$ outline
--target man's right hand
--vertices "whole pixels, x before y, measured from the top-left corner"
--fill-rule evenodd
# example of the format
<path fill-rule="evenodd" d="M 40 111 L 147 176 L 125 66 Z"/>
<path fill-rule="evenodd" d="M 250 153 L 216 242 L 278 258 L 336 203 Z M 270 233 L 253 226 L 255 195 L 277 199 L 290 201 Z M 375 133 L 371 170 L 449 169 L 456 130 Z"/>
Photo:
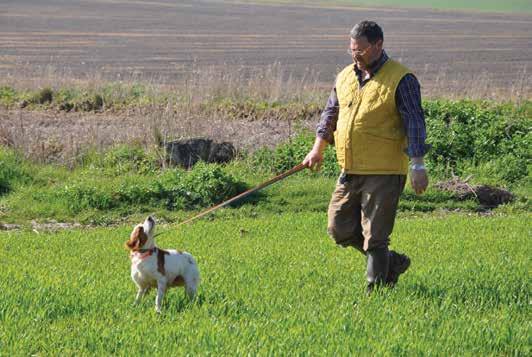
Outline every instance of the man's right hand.
<path fill-rule="evenodd" d="M 321 165 L 323 160 L 323 153 L 326 147 L 329 143 L 325 140 L 317 136 L 312 149 L 306 156 L 302 163 L 304 165 L 309 168 L 313 171 L 318 171 L 321 169 Z"/>
<path fill-rule="evenodd" d="M 318 171 L 321 169 L 321 165 L 323 160 L 323 154 L 317 150 L 313 148 L 306 156 L 304 160 L 303 161 L 303 165 L 304 165 L 309 168 L 313 171 Z"/>

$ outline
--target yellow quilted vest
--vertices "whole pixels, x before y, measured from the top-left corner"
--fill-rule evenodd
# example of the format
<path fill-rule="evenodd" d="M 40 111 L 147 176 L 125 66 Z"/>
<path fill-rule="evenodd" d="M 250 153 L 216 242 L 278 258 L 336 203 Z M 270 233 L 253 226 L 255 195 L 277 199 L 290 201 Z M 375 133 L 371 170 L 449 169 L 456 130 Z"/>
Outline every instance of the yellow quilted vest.
<path fill-rule="evenodd" d="M 356 74 L 353 69 L 353 64 L 349 65 L 338 74 L 336 82 L 336 89 L 339 102 L 339 116 L 335 133 L 335 144 L 338 162 L 344 172 L 355 174 L 408 174 L 408 157 L 403 150 L 407 148 L 407 139 L 404 132 L 403 123 L 395 103 L 395 92 L 400 81 L 406 74 L 411 73 L 407 68 L 392 59 L 388 59 L 376 74 L 360 89 Z"/>

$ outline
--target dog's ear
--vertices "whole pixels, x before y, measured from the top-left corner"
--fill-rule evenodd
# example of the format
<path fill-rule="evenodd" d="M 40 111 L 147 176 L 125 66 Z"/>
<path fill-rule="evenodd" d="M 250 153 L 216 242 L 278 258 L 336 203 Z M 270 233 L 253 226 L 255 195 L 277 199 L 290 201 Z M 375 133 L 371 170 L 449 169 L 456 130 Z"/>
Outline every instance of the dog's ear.
<path fill-rule="evenodd" d="M 130 236 L 130 238 L 126 243 L 127 248 L 131 250 L 138 250 L 145 242 L 147 237 L 142 226 L 137 226 L 133 231 Z"/>

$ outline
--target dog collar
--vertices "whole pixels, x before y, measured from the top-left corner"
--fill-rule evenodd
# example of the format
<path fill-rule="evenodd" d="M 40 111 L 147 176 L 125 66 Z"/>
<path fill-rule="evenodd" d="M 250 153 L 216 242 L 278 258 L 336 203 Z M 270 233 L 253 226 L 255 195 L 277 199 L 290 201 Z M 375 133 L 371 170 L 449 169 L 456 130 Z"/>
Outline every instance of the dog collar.
<path fill-rule="evenodd" d="M 142 260 L 143 260 L 152 255 L 156 250 L 156 248 L 151 248 L 153 249 L 142 249 L 138 251 L 134 252 L 131 253 L 131 258 L 136 258 Z"/>

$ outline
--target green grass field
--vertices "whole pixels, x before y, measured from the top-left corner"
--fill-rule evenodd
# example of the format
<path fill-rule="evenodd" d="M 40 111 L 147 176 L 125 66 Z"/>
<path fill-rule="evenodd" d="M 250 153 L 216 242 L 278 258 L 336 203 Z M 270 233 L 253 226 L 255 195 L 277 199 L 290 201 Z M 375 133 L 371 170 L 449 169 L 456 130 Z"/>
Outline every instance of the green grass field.
<path fill-rule="evenodd" d="M 209 220 L 202 220 L 158 239 L 161 247 L 178 247 L 194 253 L 198 261 L 203 279 L 196 304 L 186 303 L 183 291 L 169 290 L 161 317 L 154 312 L 154 291 L 137 307 L 132 306 L 135 290 L 129 275 L 129 261 L 123 245 L 132 227 L 88 229 L 45 234 L 30 232 L 0 232 L 0 291 L 0 355 L 174 355 L 195 354 L 232 355 L 239 354 L 416 355 L 530 355 L 531 338 L 530 281 L 530 215 L 484 217 L 464 215 L 399 219 L 392 240 L 392 248 L 408 253 L 414 262 L 395 290 L 383 290 L 367 298 L 364 293 L 364 258 L 354 251 L 336 247 L 325 234 L 325 212 L 303 212 L 235 219 L 223 214 Z"/>
<path fill-rule="evenodd" d="M 479 11 L 502 12 L 532 12 L 532 2 L 528 0 L 511 0 L 502 2 L 494 0 L 473 0 L 469 1 L 451 0 L 432 0 L 428 1 L 424 0 L 376 0 L 372 1 L 366 0 L 335 0 L 331 1 L 315 0 L 250 0 L 246 2 L 294 3 L 299 3 L 317 5 L 326 5 L 330 6 L 339 5 L 350 5 L 374 7 L 379 6 L 413 8 L 422 8 L 448 10 L 470 10 Z"/>

